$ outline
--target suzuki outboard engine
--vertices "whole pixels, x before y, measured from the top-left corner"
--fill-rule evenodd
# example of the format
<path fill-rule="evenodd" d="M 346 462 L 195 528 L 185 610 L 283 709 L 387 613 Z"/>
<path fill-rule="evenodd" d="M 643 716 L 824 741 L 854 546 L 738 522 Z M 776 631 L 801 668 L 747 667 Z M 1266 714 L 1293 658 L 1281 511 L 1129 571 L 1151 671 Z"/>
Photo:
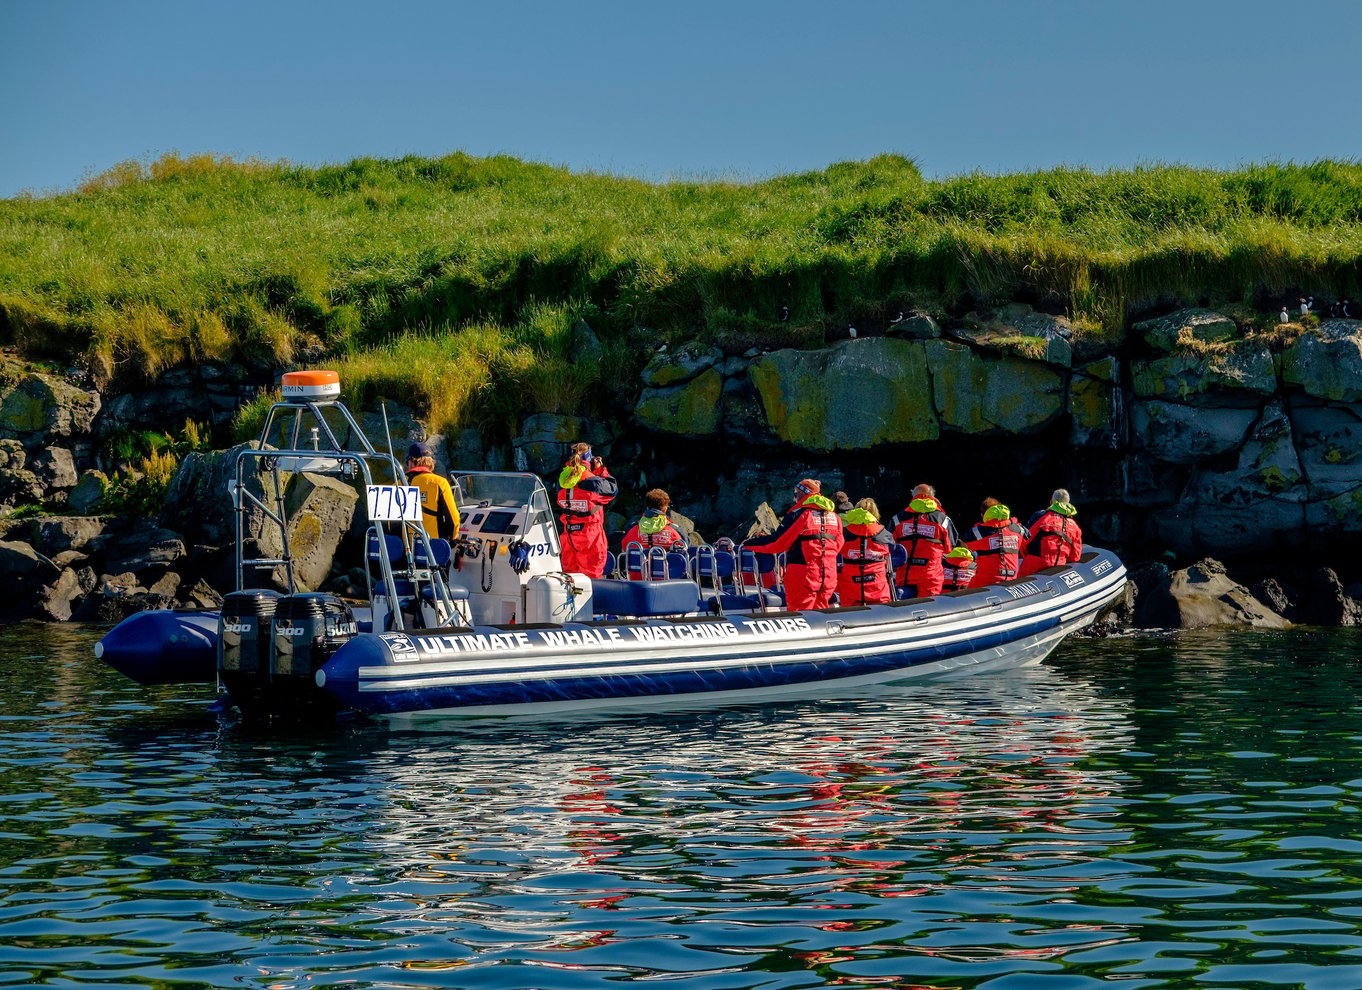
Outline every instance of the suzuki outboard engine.
<path fill-rule="evenodd" d="M 269 713 L 303 714 L 305 710 L 318 714 L 332 714 L 335 709 L 334 703 L 315 687 L 315 673 L 346 642 L 358 632 L 352 611 L 341 599 L 325 593 L 301 593 L 280 598 L 273 616 L 273 648 L 270 660 Z"/>
<path fill-rule="evenodd" d="M 219 619 L 217 668 L 222 684 L 243 711 L 254 705 L 269 681 L 272 619 L 280 598 L 279 593 L 272 590 L 250 589 L 230 593 L 224 596 Z"/>

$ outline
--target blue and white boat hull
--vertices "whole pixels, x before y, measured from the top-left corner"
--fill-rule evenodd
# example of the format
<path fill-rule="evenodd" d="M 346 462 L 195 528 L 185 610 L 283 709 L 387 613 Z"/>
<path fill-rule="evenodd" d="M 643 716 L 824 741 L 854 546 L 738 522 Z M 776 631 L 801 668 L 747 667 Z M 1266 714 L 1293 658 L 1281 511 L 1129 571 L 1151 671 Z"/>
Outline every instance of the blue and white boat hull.
<path fill-rule="evenodd" d="M 1087 625 L 1123 592 L 1126 569 L 1112 553 L 1090 548 L 1081 561 L 1014 582 L 935 597 L 859 608 L 572 623 L 550 626 L 480 626 L 471 630 L 362 634 L 344 644 L 316 674 L 317 685 L 346 708 L 382 715 L 447 714 L 502 714 L 595 707 L 673 706 L 825 692 L 835 688 L 1038 664 L 1067 634 Z"/>

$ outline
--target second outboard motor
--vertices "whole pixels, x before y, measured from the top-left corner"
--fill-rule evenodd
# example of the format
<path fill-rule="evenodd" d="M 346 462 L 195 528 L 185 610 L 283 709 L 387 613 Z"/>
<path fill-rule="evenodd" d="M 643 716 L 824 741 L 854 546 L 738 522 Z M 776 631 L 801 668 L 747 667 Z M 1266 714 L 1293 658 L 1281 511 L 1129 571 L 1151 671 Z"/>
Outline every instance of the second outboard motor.
<path fill-rule="evenodd" d="M 339 598 L 325 593 L 300 593 L 281 598 L 274 613 L 270 675 L 269 709 L 271 713 L 301 714 L 305 708 L 327 714 L 334 712 L 334 704 L 315 688 L 315 673 L 340 647 L 357 633 L 358 629 L 351 609 Z"/>
<path fill-rule="evenodd" d="M 219 619 L 217 667 L 222 683 L 233 699 L 243 710 L 253 705 L 269 681 L 272 619 L 281 596 L 274 590 L 250 589 L 230 593 L 224 596 Z"/>

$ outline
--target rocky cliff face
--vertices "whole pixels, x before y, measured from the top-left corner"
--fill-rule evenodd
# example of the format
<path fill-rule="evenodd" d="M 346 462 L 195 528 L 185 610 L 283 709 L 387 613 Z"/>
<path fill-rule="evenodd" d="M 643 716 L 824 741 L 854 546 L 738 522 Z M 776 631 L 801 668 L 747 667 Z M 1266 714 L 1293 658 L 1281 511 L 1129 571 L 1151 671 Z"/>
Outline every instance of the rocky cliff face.
<path fill-rule="evenodd" d="M 1157 544 L 1183 554 L 1211 553 L 1234 560 L 1269 550 L 1278 554 L 1334 546 L 1362 532 L 1362 320 L 1331 320 L 1310 331 L 1294 326 L 1244 335 L 1229 317 L 1191 308 L 1139 324 L 1118 349 L 1074 341 L 1065 320 L 1012 307 L 984 326 L 958 332 L 848 339 L 816 351 L 777 351 L 732 358 L 700 345 L 656 354 L 645 371 L 633 416 L 616 438 L 652 481 L 669 482 L 701 505 L 686 505 L 702 526 L 722 526 L 726 515 L 768 497 L 779 501 L 790 480 L 810 472 L 853 494 L 873 494 L 886 511 L 898 508 L 912 483 L 929 481 L 960 523 L 972 522 L 979 498 L 992 494 L 1024 513 L 1043 504 L 1052 487 L 1069 487 L 1090 537 L 1126 550 Z M 697 446 L 706 468 L 695 469 Z"/>
<path fill-rule="evenodd" d="M 635 382 L 609 383 L 615 413 L 603 420 L 526 410 L 511 445 L 490 448 L 472 431 L 433 441 L 446 468 L 533 469 L 552 481 L 570 442 L 590 440 L 623 483 L 612 526 L 622 530 L 648 487 L 663 486 L 704 536 L 745 535 L 756 505 L 787 505 L 792 481 L 811 475 L 853 497 L 875 497 L 886 515 L 902 507 L 913 483 L 931 482 L 960 526 L 972 524 L 980 498 L 992 494 L 1022 516 L 1044 505 L 1052 487 L 1070 488 L 1088 540 L 1114 547 L 1135 565 L 1169 552 L 1182 560 L 1212 554 L 1238 567 L 1257 562 L 1261 571 L 1332 564 L 1345 582 L 1362 579 L 1355 552 L 1362 541 L 1362 320 L 1333 319 L 1309 329 L 1293 324 L 1248 333 L 1219 312 L 1189 308 L 1135 325 L 1123 341 L 1108 343 L 1076 337 L 1066 320 L 1015 305 L 944 330 L 925 314 L 913 314 L 879 335 L 840 340 L 816 350 L 755 350 L 735 355 L 698 343 L 659 349 Z M 229 584 L 230 528 L 219 454 L 186 457 L 160 519 L 137 522 L 98 518 L 104 441 L 120 430 L 179 428 L 188 417 L 221 425 L 268 380 L 223 365 L 170 373 L 143 391 L 106 397 L 64 375 L 11 368 L 0 380 L 0 509 L 42 502 L 69 514 L 0 524 L 6 557 L 0 568 L 21 592 L 7 603 L 7 615 L 112 617 L 111 598 L 139 594 L 152 603 L 211 601 L 210 587 Z M 354 579 L 339 566 L 356 528 L 353 497 L 300 476 L 286 494 L 308 532 L 307 584 L 316 588 Z M 411 414 L 389 410 L 404 441 Z"/>

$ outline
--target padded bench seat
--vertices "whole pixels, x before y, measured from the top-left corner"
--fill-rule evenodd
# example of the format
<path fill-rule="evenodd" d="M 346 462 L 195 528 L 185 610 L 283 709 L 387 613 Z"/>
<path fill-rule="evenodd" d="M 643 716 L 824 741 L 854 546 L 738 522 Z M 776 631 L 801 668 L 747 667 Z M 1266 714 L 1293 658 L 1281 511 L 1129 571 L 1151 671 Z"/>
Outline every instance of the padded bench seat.
<path fill-rule="evenodd" d="M 655 616 L 682 614 L 697 611 L 699 598 L 695 582 L 688 580 L 638 581 L 600 578 L 592 580 L 592 608 L 596 615 Z"/>

